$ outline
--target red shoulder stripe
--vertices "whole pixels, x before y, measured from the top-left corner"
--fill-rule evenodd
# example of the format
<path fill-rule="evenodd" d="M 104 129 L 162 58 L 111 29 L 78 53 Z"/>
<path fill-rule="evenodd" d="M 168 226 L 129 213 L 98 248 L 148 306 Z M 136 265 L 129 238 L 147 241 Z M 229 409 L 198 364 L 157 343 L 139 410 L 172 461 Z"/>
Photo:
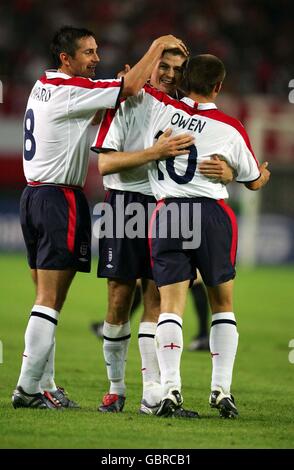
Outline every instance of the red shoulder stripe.
<path fill-rule="evenodd" d="M 50 84 L 56 86 L 74 86 L 89 89 L 104 88 L 117 87 L 121 87 L 122 81 L 120 80 L 107 80 L 103 81 L 97 80 L 98 81 L 93 81 L 87 78 L 79 77 L 74 77 L 67 79 L 62 78 L 58 77 L 59 78 L 48 79 L 45 74 L 38 80 L 45 84 Z"/>

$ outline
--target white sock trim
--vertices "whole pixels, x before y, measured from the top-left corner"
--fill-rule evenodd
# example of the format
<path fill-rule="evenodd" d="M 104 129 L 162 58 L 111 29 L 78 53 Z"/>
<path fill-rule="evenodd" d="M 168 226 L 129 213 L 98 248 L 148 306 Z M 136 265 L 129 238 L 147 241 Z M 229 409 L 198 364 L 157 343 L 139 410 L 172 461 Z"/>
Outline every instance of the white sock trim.
<path fill-rule="evenodd" d="M 163 321 L 169 320 L 173 320 L 180 324 L 181 327 L 183 322 L 183 321 L 181 317 L 178 314 L 174 313 L 169 313 L 165 312 L 160 314 L 158 320 L 158 324 Z"/>
<path fill-rule="evenodd" d="M 236 321 L 236 320 L 235 316 L 233 312 L 219 312 L 221 313 L 216 313 L 212 314 L 212 322 L 218 320 L 231 320 Z"/>
<path fill-rule="evenodd" d="M 51 317 L 52 318 L 57 319 L 59 314 L 59 312 L 49 307 L 40 305 L 34 305 L 31 310 L 31 312 L 37 312 L 45 314 Z"/>
<path fill-rule="evenodd" d="M 141 322 L 139 328 L 138 334 L 151 334 L 155 335 L 157 326 L 157 323 L 155 322 Z"/>
<path fill-rule="evenodd" d="M 127 322 L 121 325 L 117 325 L 108 323 L 109 322 L 104 321 L 103 330 L 103 335 L 110 338 L 114 338 L 127 336 L 131 334 L 130 321 Z"/>

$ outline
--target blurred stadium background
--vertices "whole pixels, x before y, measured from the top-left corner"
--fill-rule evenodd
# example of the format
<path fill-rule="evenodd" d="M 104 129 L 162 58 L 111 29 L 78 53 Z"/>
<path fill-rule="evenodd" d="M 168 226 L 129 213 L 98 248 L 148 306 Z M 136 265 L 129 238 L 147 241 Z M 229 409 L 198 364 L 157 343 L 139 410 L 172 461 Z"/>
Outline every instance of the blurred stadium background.
<path fill-rule="evenodd" d="M 227 68 L 227 76 L 218 105 L 224 111 L 240 119 L 245 125 L 251 138 L 257 156 L 260 161 L 268 160 L 272 174 L 271 183 L 259 194 L 252 193 L 235 184 L 230 185 L 231 203 L 239 217 L 240 234 L 239 259 L 242 264 L 283 264 L 294 263 L 294 131 L 294 104 L 289 101 L 289 81 L 294 78 L 294 47 L 292 5 L 291 0 L 208 0 L 204 2 L 196 0 L 184 0 L 180 2 L 168 0 L 88 0 L 82 5 L 72 0 L 12 0 L 0 3 L 0 244 L 0 251 L 11 252 L 24 250 L 18 219 L 18 204 L 20 195 L 25 183 L 22 170 L 22 120 L 28 95 L 34 82 L 50 64 L 48 48 L 53 32 L 63 24 L 86 26 L 97 34 L 101 61 L 97 69 L 98 78 L 107 78 L 115 76 L 125 63 L 134 63 L 147 48 L 153 38 L 160 35 L 170 33 L 182 38 L 188 45 L 193 54 L 210 52 L 222 58 Z M 103 197 L 103 190 L 96 166 L 96 158 L 92 154 L 86 188 L 87 195 L 92 205 Z"/>

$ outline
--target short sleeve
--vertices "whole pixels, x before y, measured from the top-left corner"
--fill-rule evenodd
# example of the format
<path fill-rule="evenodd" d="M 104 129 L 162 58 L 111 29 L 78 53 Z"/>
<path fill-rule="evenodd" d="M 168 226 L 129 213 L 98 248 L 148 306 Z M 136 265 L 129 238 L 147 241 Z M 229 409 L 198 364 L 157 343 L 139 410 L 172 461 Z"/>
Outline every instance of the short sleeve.
<path fill-rule="evenodd" d="M 126 112 L 126 107 L 124 103 L 121 103 L 120 106 L 114 109 L 108 109 L 105 113 L 104 117 L 99 127 L 93 143 L 90 149 L 98 153 L 102 151 L 123 151 L 124 147 L 124 144 L 128 128 L 128 123 L 129 113 Z"/>
<path fill-rule="evenodd" d="M 69 115 L 80 117 L 93 115 L 100 109 L 116 108 L 123 85 L 123 79 L 107 80 L 94 80 L 76 77 L 67 81 L 67 85 L 72 85 L 70 90 Z"/>
<path fill-rule="evenodd" d="M 232 147 L 232 154 L 233 166 L 237 172 L 237 176 L 236 181 L 241 183 L 245 183 L 253 181 L 259 178 L 260 174 L 258 161 L 256 159 L 251 149 L 240 134 L 235 136 Z"/>

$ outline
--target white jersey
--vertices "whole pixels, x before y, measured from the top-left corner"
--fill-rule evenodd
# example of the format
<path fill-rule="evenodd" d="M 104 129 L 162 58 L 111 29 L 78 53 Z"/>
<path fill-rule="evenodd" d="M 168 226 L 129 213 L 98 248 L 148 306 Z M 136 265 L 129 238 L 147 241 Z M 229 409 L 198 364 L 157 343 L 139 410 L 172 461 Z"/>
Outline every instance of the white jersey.
<path fill-rule="evenodd" d="M 34 86 L 29 97 L 24 120 L 24 138 L 23 163 L 25 176 L 28 182 L 41 182 L 70 185 L 83 187 L 88 167 L 89 155 L 89 147 L 88 128 L 95 114 L 98 109 L 114 108 L 118 99 L 122 84 L 122 80 L 95 80 L 79 77 L 71 77 L 65 74 L 54 71 L 47 71 L 44 76 L 39 79 Z"/>
<path fill-rule="evenodd" d="M 91 149 L 96 152 L 113 150 L 123 152 L 130 152 L 144 149 L 144 138 L 142 133 L 137 124 L 135 117 L 133 113 L 123 114 L 124 106 L 121 106 L 115 110 L 108 110 L 105 114 L 104 118 L 100 125 Z M 148 177 L 148 170 L 147 165 L 143 165 L 132 169 L 127 169 L 118 173 L 107 175 L 103 177 L 103 184 L 106 189 L 114 189 L 123 191 L 138 192 L 143 194 L 152 196 L 152 192 Z"/>
<path fill-rule="evenodd" d="M 141 132 L 144 142 L 144 148 L 151 147 L 160 134 L 170 127 L 173 131 L 173 136 L 184 132 L 192 134 L 195 138 L 195 143 L 187 154 L 166 160 L 148 164 L 148 174 L 153 194 L 158 200 L 170 197 L 206 197 L 216 199 L 224 199 L 229 196 L 225 185 L 201 175 L 197 168 L 198 163 L 211 158 L 213 154 L 223 155 L 228 163 L 237 173 L 237 181 L 242 183 L 256 180 L 260 175 L 258 163 L 253 153 L 246 131 L 239 121 L 217 110 L 215 103 L 196 103 L 189 98 L 185 98 L 179 102 L 150 86 L 146 85 L 137 97 L 132 97 L 122 103 L 121 115 Z M 118 130 L 112 125 L 109 130 L 110 134 L 107 138 L 109 142 Z"/>

